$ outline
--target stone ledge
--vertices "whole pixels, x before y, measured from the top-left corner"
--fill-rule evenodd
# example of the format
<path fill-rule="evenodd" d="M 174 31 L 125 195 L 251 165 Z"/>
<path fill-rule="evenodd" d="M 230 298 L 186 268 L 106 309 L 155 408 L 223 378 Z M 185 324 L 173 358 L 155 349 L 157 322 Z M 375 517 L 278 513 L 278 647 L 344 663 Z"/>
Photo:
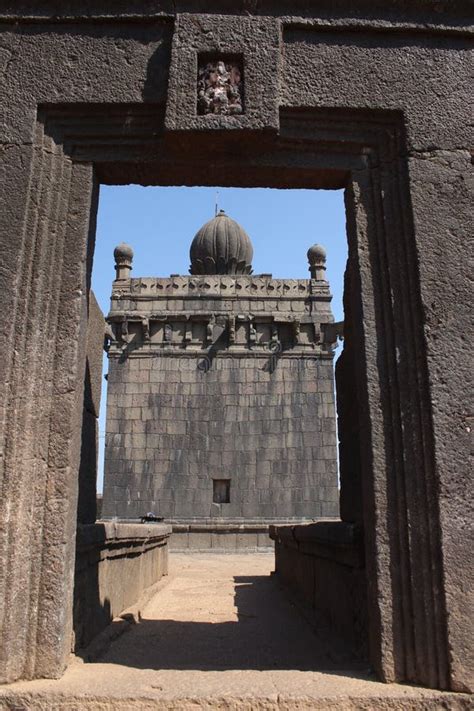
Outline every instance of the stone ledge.
<path fill-rule="evenodd" d="M 255 533 L 268 532 L 269 528 L 269 523 L 251 523 L 247 524 L 229 523 L 198 523 L 177 523 L 172 525 L 173 533 L 178 532 L 203 532 L 238 533 L 242 532 L 249 533 Z"/>
<path fill-rule="evenodd" d="M 295 549 L 304 554 L 316 557 L 325 558 L 341 564 L 359 568 L 364 567 L 364 554 L 362 530 L 359 525 L 338 520 L 320 521 L 312 523 L 297 525 L 270 525 L 269 534 L 271 539 L 285 547 Z"/>
<path fill-rule="evenodd" d="M 275 567 L 277 575 L 310 624 L 317 630 L 333 637 L 335 643 L 345 650 L 355 659 L 366 660 L 368 640 L 367 603 L 362 529 L 358 525 L 338 520 L 333 520 L 293 526 L 270 526 L 270 536 L 275 542 Z"/>
<path fill-rule="evenodd" d="M 187 709 L 248 711 L 253 708 L 262 711 L 348 711 L 436 711 L 440 709 L 455 711 L 467 711 L 472 708 L 472 698 L 469 694 L 435 691 L 418 687 L 379 683 L 369 676 L 346 673 L 271 671 L 212 671 L 205 674 L 192 670 L 141 670 L 113 665 L 91 664 L 71 664 L 62 680 L 22 682 L 0 688 L 0 710 L 11 711 L 16 708 L 31 711 L 62 711 L 69 709 L 77 711 L 180 711 Z"/>
<path fill-rule="evenodd" d="M 164 540 L 171 535 L 172 530 L 171 525 L 159 523 L 154 524 L 150 523 L 145 524 L 139 523 L 126 523 L 111 521 L 98 521 L 94 524 L 78 525 L 77 530 L 76 543 L 78 550 L 88 546 L 100 544 L 111 545 L 116 541 L 124 542 L 127 541 L 140 543 L 155 540 Z"/>
<path fill-rule="evenodd" d="M 185 550 L 189 549 L 205 551 L 210 550 L 246 550 L 250 552 L 274 548 L 269 533 L 270 527 L 278 528 L 283 527 L 294 528 L 303 523 L 300 519 L 265 520 L 259 519 L 232 519 L 226 520 L 209 518 L 202 520 L 169 520 L 173 531 L 173 535 L 170 541 L 171 548 L 175 550 Z"/>

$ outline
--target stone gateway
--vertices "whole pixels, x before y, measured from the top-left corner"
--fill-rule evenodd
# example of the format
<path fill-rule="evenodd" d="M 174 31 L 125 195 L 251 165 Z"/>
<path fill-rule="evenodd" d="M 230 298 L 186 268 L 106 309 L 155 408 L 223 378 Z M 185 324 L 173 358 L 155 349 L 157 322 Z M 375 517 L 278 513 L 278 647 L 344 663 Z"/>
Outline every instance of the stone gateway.
<path fill-rule="evenodd" d="M 335 591 L 343 597 L 347 625 L 367 642 L 371 666 L 380 679 L 460 691 L 474 688 L 473 642 L 472 475 L 469 460 L 472 402 L 471 277 L 467 246 L 472 224 L 472 2 L 468 0 L 349 0 L 309 2 L 305 0 L 95 0 L 0 0 L 0 150 L 2 155 L 0 229 L 1 380 L 0 451 L 0 681 L 62 676 L 71 651 L 76 543 L 88 552 L 90 537 L 76 537 L 90 282 L 100 184 L 180 185 L 344 189 L 349 257 L 345 280 L 344 357 L 337 374 L 341 476 L 340 522 L 276 529 L 279 573 L 302 584 L 308 544 L 314 573 L 330 568 Z M 123 320 L 117 343 L 140 337 L 143 349 L 174 350 L 185 338 L 185 323 L 171 309 L 163 322 Z M 199 342 L 214 343 L 219 330 L 254 351 L 261 347 L 262 325 L 248 305 L 243 322 L 218 323 L 220 296 L 200 324 Z M 324 578 L 312 576 L 308 596 L 334 618 L 335 596 L 317 586 Z M 220 274 L 217 263 L 212 290 L 228 279 L 253 284 L 254 276 Z M 300 349 L 310 345 L 303 319 L 290 336 Z M 222 473 L 215 493 L 221 507 L 228 493 Z M 147 560 L 160 559 L 167 532 Z M 219 375 L 216 359 L 202 379 Z M 85 403 L 93 435 L 95 412 Z M 262 278 L 262 305 L 271 280 Z M 198 284 L 211 279 L 200 273 L 191 275 Z M 113 541 L 125 540 L 112 525 Z M 134 544 L 126 539 L 124 560 Z M 131 352 L 125 368 L 139 359 Z"/>

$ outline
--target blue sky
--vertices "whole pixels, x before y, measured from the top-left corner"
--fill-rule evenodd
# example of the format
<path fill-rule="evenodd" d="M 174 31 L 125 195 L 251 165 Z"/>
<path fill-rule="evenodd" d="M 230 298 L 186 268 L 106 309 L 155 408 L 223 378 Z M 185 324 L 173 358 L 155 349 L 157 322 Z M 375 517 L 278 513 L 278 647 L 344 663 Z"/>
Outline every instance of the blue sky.
<path fill-rule="evenodd" d="M 172 273 L 188 274 L 189 265 L 189 246 L 197 230 L 215 215 L 215 204 L 243 226 L 251 238 L 254 249 L 253 269 L 255 273 L 271 273 L 276 277 L 309 278 L 306 250 L 315 243 L 323 244 L 327 252 L 327 274 L 333 294 L 332 304 L 335 320 L 343 320 L 342 299 L 343 276 L 347 253 L 343 191 L 262 189 L 183 187 L 101 186 L 96 243 L 93 266 L 92 287 L 105 316 L 109 310 L 111 287 L 115 275 L 113 254 L 114 246 L 123 241 L 131 245 L 135 252 L 132 276 L 168 276 Z M 102 491 L 102 485 L 106 384 L 104 379 L 99 423 L 100 449 L 98 490 Z M 104 357 L 104 373 L 107 373 L 107 359 Z"/>

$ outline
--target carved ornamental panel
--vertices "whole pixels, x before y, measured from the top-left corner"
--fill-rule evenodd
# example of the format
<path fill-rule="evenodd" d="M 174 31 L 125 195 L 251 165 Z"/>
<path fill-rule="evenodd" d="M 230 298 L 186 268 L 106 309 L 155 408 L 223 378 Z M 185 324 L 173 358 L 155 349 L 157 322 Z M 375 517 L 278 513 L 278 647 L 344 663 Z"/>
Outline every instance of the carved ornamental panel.
<path fill-rule="evenodd" d="M 197 109 L 199 115 L 217 114 L 222 115 L 238 115 L 243 113 L 243 80 L 242 63 L 235 59 L 226 58 L 206 59 L 202 57 L 199 62 L 197 88 Z"/>

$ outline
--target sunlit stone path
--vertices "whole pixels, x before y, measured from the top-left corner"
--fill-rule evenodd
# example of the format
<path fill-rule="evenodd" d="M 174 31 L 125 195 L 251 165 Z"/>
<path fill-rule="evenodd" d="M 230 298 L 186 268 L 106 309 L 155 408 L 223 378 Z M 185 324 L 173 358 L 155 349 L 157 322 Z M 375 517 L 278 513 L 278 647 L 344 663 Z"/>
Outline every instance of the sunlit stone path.
<path fill-rule="evenodd" d="M 112 645 L 101 661 L 144 669 L 246 670 L 309 670 L 340 667 L 340 663 L 333 659 L 322 641 L 318 639 L 296 608 L 288 601 L 271 572 L 274 566 L 273 554 L 207 555 L 171 554 L 171 581 L 150 603 L 143 612 L 141 623 Z"/>
<path fill-rule="evenodd" d="M 74 657 L 64 677 L 58 681 L 23 682 L 0 688 L 0 709 L 64 711 L 124 711 L 221 709 L 253 711 L 302 710 L 407 709 L 420 708 L 467 708 L 463 696 L 398 685 L 386 685 L 376 682 L 366 669 L 352 665 L 335 653 L 330 640 L 318 637 L 295 606 L 291 604 L 271 573 L 274 563 L 273 554 L 170 554 L 170 575 L 166 584 L 143 609 L 139 624 L 113 623 L 126 630 L 92 663 Z"/>

